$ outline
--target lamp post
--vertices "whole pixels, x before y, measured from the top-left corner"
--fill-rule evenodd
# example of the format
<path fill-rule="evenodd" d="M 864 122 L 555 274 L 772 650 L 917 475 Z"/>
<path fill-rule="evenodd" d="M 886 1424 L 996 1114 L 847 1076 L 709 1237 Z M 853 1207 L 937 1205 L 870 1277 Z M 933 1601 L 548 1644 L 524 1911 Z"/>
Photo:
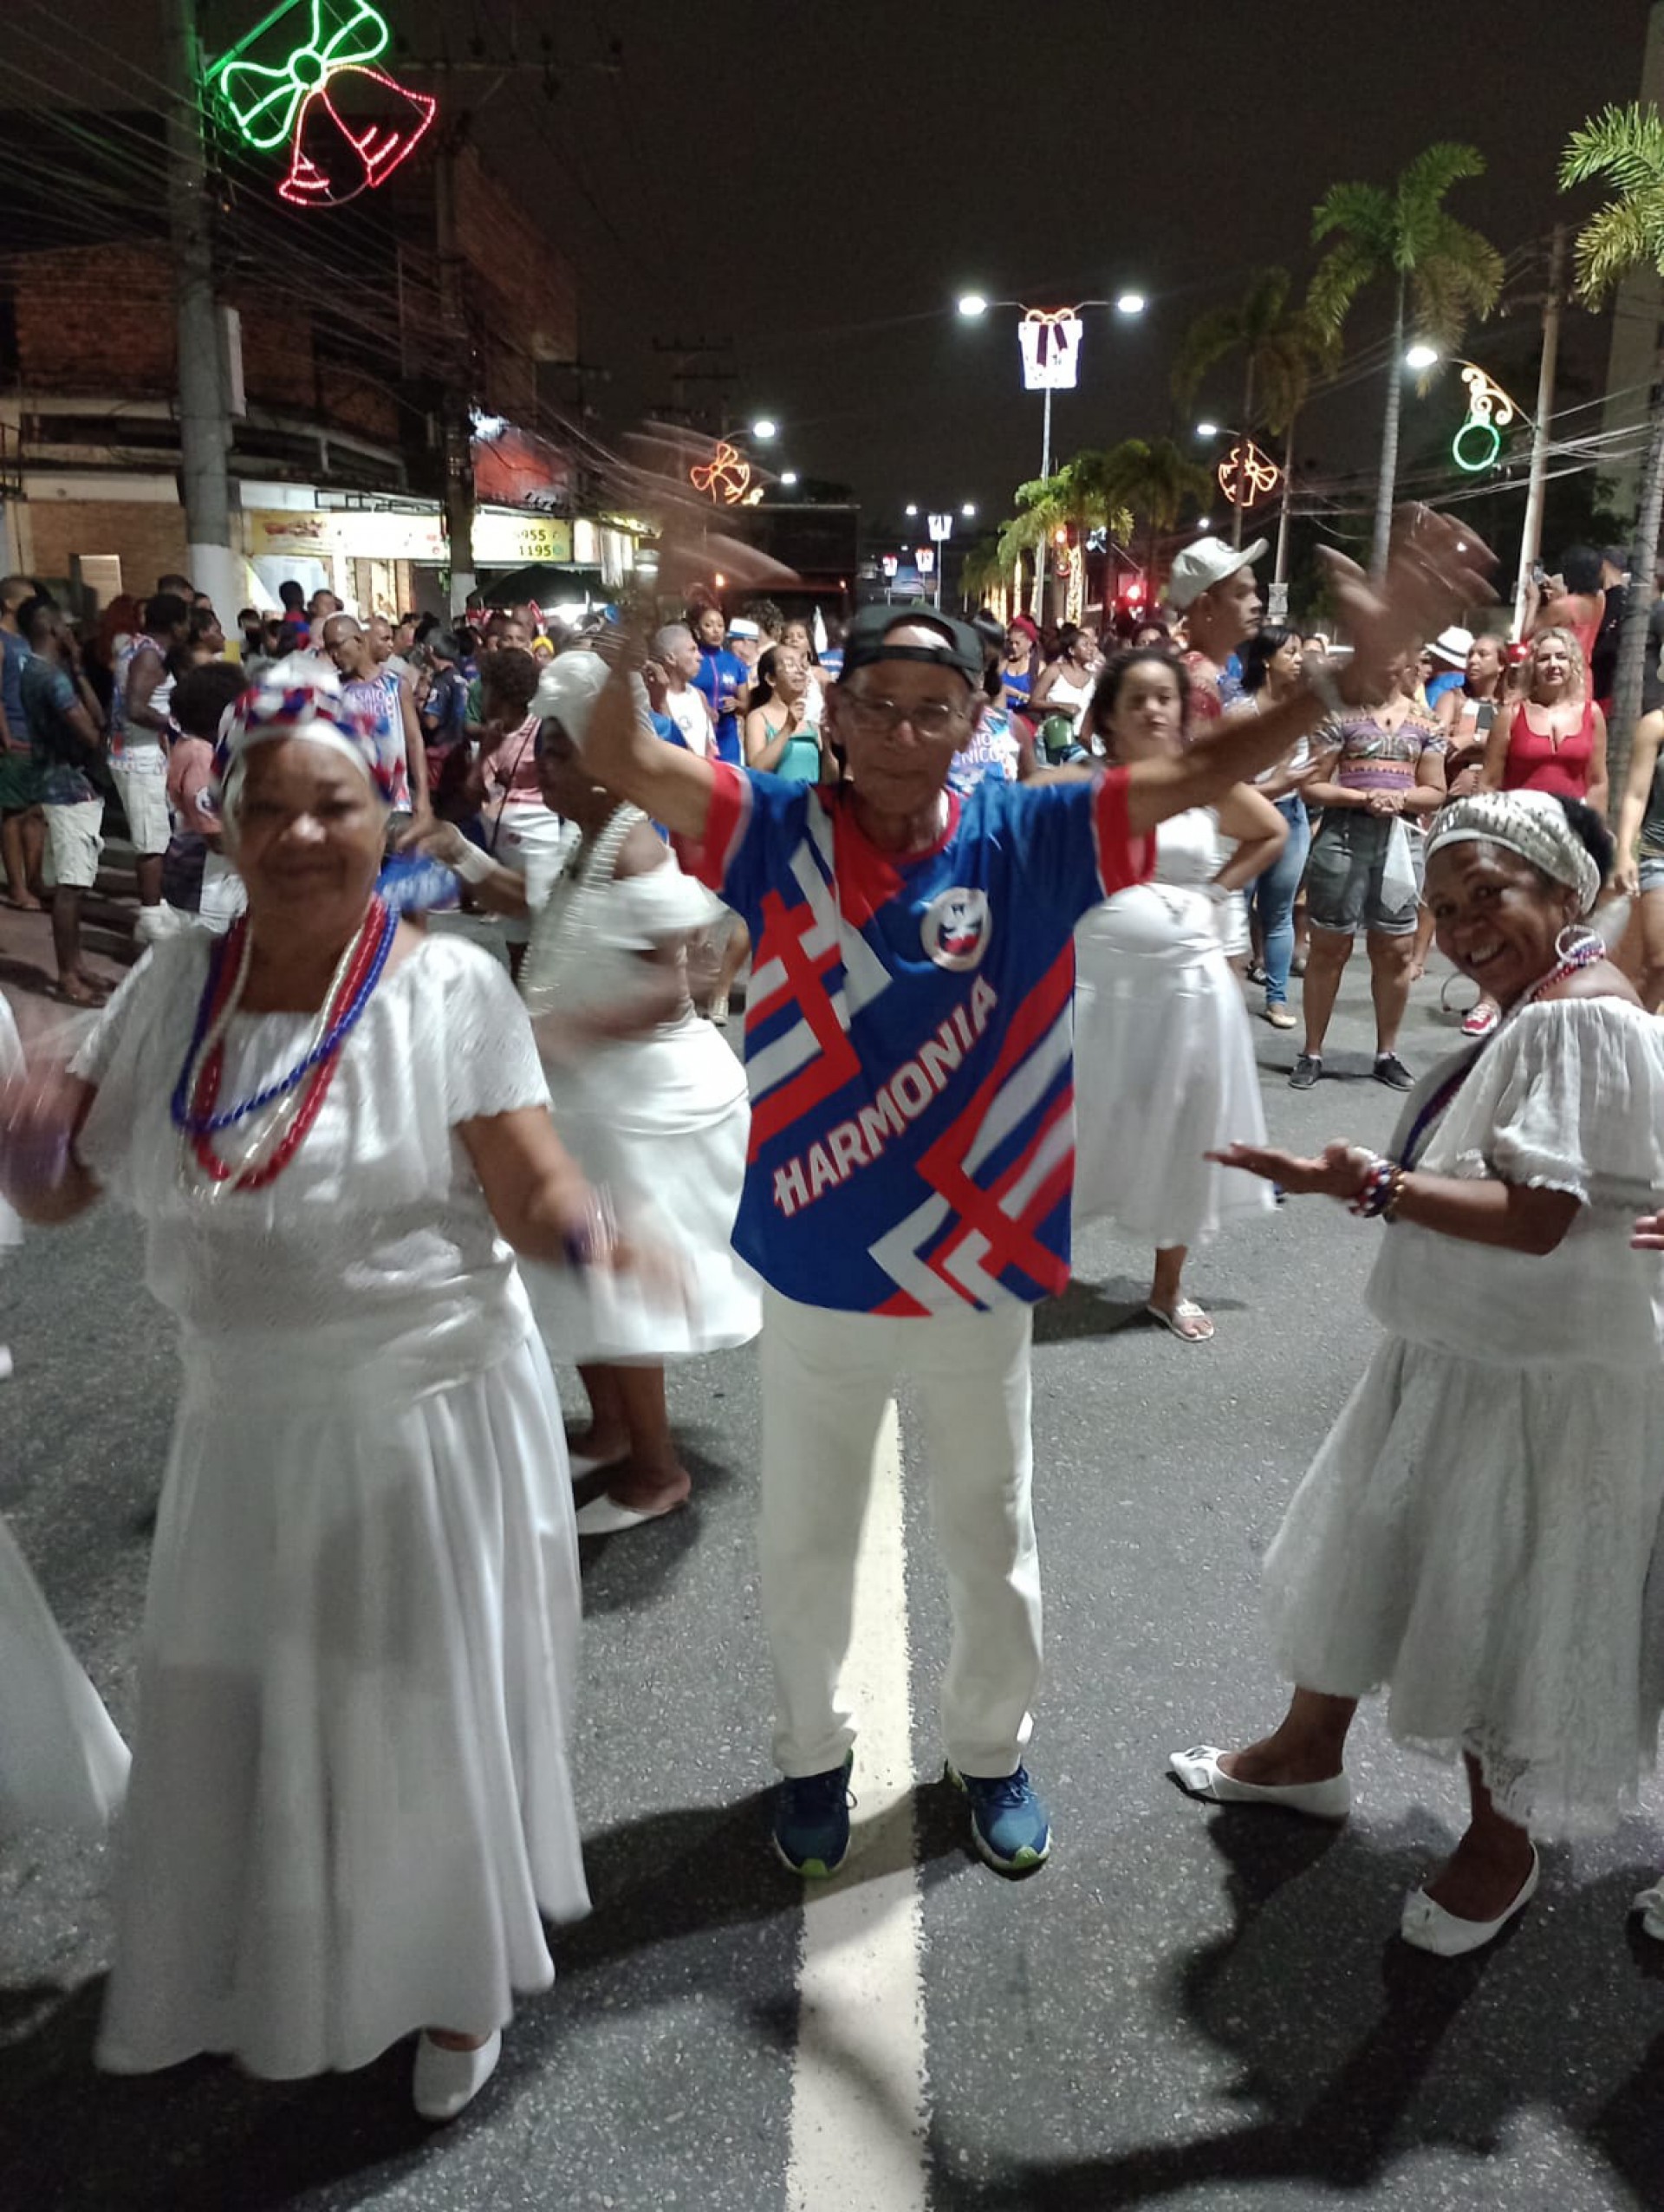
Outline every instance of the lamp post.
<path fill-rule="evenodd" d="M 973 290 L 961 295 L 956 303 L 958 314 L 965 320 L 979 320 L 993 308 L 1017 309 L 1021 318 L 1019 331 L 1025 388 L 1043 391 L 1043 441 L 1040 475 L 1043 478 L 1051 473 L 1051 394 L 1056 389 L 1073 389 L 1076 386 L 1082 335 L 1081 313 L 1086 308 L 1110 309 L 1127 320 L 1142 316 L 1147 304 L 1144 293 L 1127 289 L 1112 298 L 1082 300 L 1069 307 L 1037 309 L 1015 299 L 994 299 Z"/>
<path fill-rule="evenodd" d="M 1016 309 L 1019 314 L 1018 334 L 1025 388 L 1043 393 L 1043 435 L 1040 477 L 1044 481 L 1052 472 L 1051 405 L 1053 390 L 1076 388 L 1082 332 L 1082 313 L 1086 308 L 1109 309 L 1126 320 L 1142 316 L 1147 303 L 1144 293 L 1128 288 L 1111 298 L 1086 299 L 1067 307 L 1045 309 L 1030 306 L 1016 299 L 992 299 L 975 290 L 960 296 L 956 306 L 962 319 L 979 320 L 992 308 Z M 1035 614 L 1037 621 L 1043 610 L 1045 554 L 1037 550 L 1035 566 Z"/>

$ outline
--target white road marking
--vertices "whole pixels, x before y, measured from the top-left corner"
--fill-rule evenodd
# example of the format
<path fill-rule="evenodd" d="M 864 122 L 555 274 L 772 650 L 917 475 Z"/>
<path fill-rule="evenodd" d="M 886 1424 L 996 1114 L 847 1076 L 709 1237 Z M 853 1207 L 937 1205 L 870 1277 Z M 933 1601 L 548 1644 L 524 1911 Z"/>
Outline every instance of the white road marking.
<path fill-rule="evenodd" d="M 859 1804 L 845 1871 L 828 1883 L 806 1885 L 798 2037 L 794 2062 L 787 2192 L 789 2212 L 926 2212 L 926 2059 L 921 1966 L 923 1912 L 914 1856 L 909 1659 L 899 1425 L 893 1403 L 881 1429 L 858 1572 L 854 1632 L 843 1690 L 861 1718 L 853 1785 Z"/>

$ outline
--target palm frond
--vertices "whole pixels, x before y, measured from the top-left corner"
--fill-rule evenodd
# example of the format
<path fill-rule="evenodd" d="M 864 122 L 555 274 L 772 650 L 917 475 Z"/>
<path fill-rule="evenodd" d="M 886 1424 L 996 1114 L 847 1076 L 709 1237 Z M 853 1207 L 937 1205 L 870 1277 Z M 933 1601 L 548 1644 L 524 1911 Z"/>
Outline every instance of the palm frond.
<path fill-rule="evenodd" d="M 1664 185 L 1664 122 L 1655 104 L 1636 102 L 1622 107 L 1612 104 L 1571 133 L 1561 159 L 1558 179 L 1562 191 L 1596 178 L 1609 179 L 1625 195 L 1635 196 Z"/>
<path fill-rule="evenodd" d="M 1307 296 L 1307 309 L 1321 329 L 1337 336 L 1357 296 L 1391 266 L 1389 255 L 1378 251 L 1375 245 L 1355 237 L 1342 239 L 1325 255 L 1312 276 Z"/>
<path fill-rule="evenodd" d="M 1390 250 L 1394 211 L 1391 196 L 1380 187 L 1359 181 L 1334 185 L 1313 209 L 1312 240 L 1315 244 L 1339 231 L 1362 244 L 1382 254 Z"/>
<path fill-rule="evenodd" d="M 1596 304 L 1631 271 L 1652 265 L 1664 274 L 1664 220 L 1650 218 L 1647 211 L 1635 204 L 1615 200 L 1600 209 L 1579 231 L 1575 250 L 1577 292 L 1588 304 Z"/>

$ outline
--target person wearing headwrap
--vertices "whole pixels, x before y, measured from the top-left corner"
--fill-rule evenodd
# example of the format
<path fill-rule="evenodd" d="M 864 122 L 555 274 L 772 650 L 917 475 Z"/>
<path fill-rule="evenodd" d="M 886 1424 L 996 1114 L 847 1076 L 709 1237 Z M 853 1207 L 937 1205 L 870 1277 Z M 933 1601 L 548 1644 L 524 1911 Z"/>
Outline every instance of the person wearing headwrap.
<path fill-rule="evenodd" d="M 1501 1007 L 1499 1025 L 1417 1085 L 1387 1154 L 1336 1142 L 1315 1160 L 1238 1144 L 1221 1156 L 1298 1194 L 1325 1194 L 1382 1226 L 1367 1304 L 1387 1335 L 1290 1505 L 1265 1564 L 1266 1610 L 1277 1666 L 1298 1687 L 1272 1734 L 1233 1753 L 1205 1744 L 1172 1757 L 1172 1770 L 1196 1796 L 1342 1820 L 1352 1801 L 1342 1749 L 1360 1697 L 1385 1685 L 1389 1730 L 1401 1742 L 1466 1762 L 1471 1820 L 1454 1853 L 1403 1907 L 1404 1941 L 1445 1956 L 1482 1948 L 1531 1900 L 1541 1870 L 1533 1838 L 1609 1829 L 1635 1802 L 1638 1775 L 1654 1761 L 1664 1659 L 1646 1594 L 1664 1493 L 1664 1382 L 1657 1263 L 1629 1242 L 1635 1215 L 1664 1195 L 1664 1035 L 1587 926 L 1611 858 L 1610 838 L 1589 808 L 1544 794 L 1484 792 L 1450 803 L 1433 821 L 1425 883 L 1440 950 Z"/>
<path fill-rule="evenodd" d="M 162 1495 L 140 1656 L 139 1721 L 115 1896 L 115 1947 L 96 2058 L 110 2071 L 143 2072 L 213 2052 L 273 2079 L 359 2067 L 417 2030 L 416 2105 L 429 2118 L 451 2118 L 490 2075 L 516 1991 L 546 1988 L 555 1973 L 544 1928 L 588 1909 L 567 1749 L 580 1610 L 575 1537 L 558 1405 L 513 1254 L 575 1265 L 606 1259 L 592 1194 L 556 1137 L 530 1024 L 502 967 L 478 947 L 403 923 L 376 895 L 387 816 L 372 737 L 315 661 L 287 661 L 236 704 L 217 751 L 218 803 L 248 908 L 224 938 L 182 932 L 152 947 L 67 1070 L 40 1067 L 0 1088 L 0 1188 L 28 1219 L 63 1221 L 107 1194 L 140 1218 L 150 1290 L 179 1322 L 185 1380 Z"/>
<path fill-rule="evenodd" d="M 570 826 L 578 842 L 553 885 L 478 851 L 450 824 L 435 825 L 419 840 L 427 852 L 464 873 L 480 906 L 520 923 L 530 942 L 519 983 L 531 1012 L 558 1124 L 582 1168 L 628 1227 L 645 1233 L 677 1270 L 673 1295 L 571 1269 L 527 1268 L 528 1291 L 550 1356 L 578 1364 L 592 1407 L 590 1431 L 574 1441 L 574 1479 L 594 1473 L 606 1486 L 577 1515 L 581 1535 L 619 1532 L 675 1510 L 689 1498 L 692 1482 L 670 1430 L 664 1363 L 746 1344 L 761 1329 L 761 1288 L 731 1243 L 744 1174 L 751 1120 L 744 1068 L 689 998 L 686 942 L 721 912 L 711 894 L 686 875 L 640 810 L 618 803 L 584 768 L 580 747 L 609 670 L 594 652 L 567 651 L 544 672 L 533 700 L 540 790 L 546 806 Z"/>

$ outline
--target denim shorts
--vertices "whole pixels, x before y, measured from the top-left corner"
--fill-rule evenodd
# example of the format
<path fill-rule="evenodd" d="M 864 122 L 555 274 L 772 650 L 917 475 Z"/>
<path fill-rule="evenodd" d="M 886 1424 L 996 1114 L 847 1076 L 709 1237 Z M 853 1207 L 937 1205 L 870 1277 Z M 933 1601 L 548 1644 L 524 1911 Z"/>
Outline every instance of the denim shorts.
<path fill-rule="evenodd" d="M 1664 856 L 1642 855 L 1639 858 L 1639 887 L 1642 894 L 1664 889 Z"/>
<path fill-rule="evenodd" d="M 1381 934 L 1403 935 L 1413 934 L 1417 925 L 1417 901 L 1394 908 L 1383 903 L 1381 881 L 1394 818 L 1338 806 L 1326 810 L 1312 840 L 1305 875 L 1308 921 L 1313 929 L 1351 935 L 1362 928 Z M 1410 841 L 1419 886 L 1423 862 L 1422 839 L 1412 831 Z"/>

